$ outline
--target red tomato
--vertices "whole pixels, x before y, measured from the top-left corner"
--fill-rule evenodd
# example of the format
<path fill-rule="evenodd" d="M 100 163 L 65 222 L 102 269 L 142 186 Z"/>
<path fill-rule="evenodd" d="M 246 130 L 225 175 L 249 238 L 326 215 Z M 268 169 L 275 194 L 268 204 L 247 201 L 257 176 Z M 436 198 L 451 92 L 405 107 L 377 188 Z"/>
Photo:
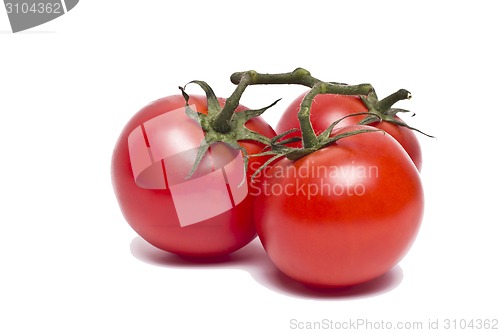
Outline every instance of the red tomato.
<path fill-rule="evenodd" d="M 112 180 L 116 196 L 124 217 L 133 229 L 148 242 L 161 249 L 181 255 L 194 256 L 215 256 L 228 254 L 244 246 L 256 237 L 252 209 L 254 196 L 250 195 L 248 183 L 239 186 L 245 178 L 241 153 L 221 142 L 211 146 L 194 175 L 189 179 L 185 179 L 194 163 L 194 159 L 204 133 L 196 121 L 188 118 L 184 113 L 185 99 L 179 95 L 159 99 L 140 110 L 125 126 L 116 144 L 112 159 Z M 259 118 L 254 118 L 245 123 L 248 128 L 272 138 L 276 134 L 269 125 Z M 189 102 L 200 113 L 207 114 L 206 97 L 191 96 Z M 262 151 L 263 145 L 255 142 L 245 142 L 240 145 L 245 147 L 250 155 Z M 267 158 L 250 158 L 250 164 L 262 165 Z M 241 105 L 237 111 L 245 110 Z"/>
<path fill-rule="evenodd" d="M 401 260 L 411 246 L 417 234 L 423 214 L 424 199 L 419 174 L 412 161 L 395 139 L 379 131 L 360 134 L 341 139 L 334 144 L 294 161 L 282 159 L 265 171 L 255 205 L 257 231 L 264 248 L 274 264 L 286 275 L 305 284 L 322 287 L 337 287 L 357 284 L 373 279 L 387 272 Z M 368 128 L 367 126 L 350 126 L 334 130 L 334 135 L 350 130 Z"/>
<path fill-rule="evenodd" d="M 319 94 L 314 99 L 311 108 L 311 123 L 314 129 L 319 133 L 327 129 L 334 121 L 351 114 L 369 111 L 359 97 L 333 94 Z M 422 162 L 422 157 L 420 145 L 414 131 L 405 127 L 383 121 L 370 124 L 370 125 L 385 131 L 395 138 L 403 147 L 410 156 L 419 171 L 421 170 Z M 297 115 L 300 108 L 300 104 L 306 92 L 293 101 L 287 108 L 277 124 L 276 131 L 282 133 L 291 129 L 300 127 Z M 354 125 L 358 123 L 366 117 L 366 115 L 360 115 L 346 118 L 339 123 L 337 127 L 344 126 Z M 300 136 L 297 132 L 284 137 Z M 290 144 L 296 147 L 301 146 L 301 142 Z M 396 116 L 396 120 L 402 120 Z"/>

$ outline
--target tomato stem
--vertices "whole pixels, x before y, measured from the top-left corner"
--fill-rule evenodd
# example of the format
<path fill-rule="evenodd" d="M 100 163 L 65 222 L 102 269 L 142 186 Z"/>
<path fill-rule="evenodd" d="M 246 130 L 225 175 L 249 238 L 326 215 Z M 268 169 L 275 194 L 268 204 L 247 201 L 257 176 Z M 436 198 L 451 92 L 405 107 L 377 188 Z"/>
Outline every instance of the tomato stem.
<path fill-rule="evenodd" d="M 249 85 L 285 84 L 293 84 L 306 86 L 312 88 L 319 83 L 323 83 L 329 86 L 327 93 L 347 95 L 366 95 L 374 90 L 371 84 L 350 85 L 336 82 L 325 82 L 314 77 L 306 69 L 298 68 L 293 71 L 286 73 L 271 74 L 259 73 L 253 70 L 233 73 L 230 78 L 232 83 L 238 85 L 242 84 Z M 241 83 L 248 77 L 250 78 L 247 82 Z"/>
<path fill-rule="evenodd" d="M 232 94 L 227 98 L 224 106 L 217 116 L 212 120 L 212 126 L 214 130 L 220 133 L 228 133 L 231 129 L 231 125 L 230 123 L 235 111 L 238 106 L 243 93 L 248 85 L 251 79 L 251 74 L 249 73 L 243 77 Z"/>
<path fill-rule="evenodd" d="M 303 148 L 311 148 L 317 146 L 319 142 L 311 123 L 310 118 L 312 101 L 319 94 L 339 94 L 339 85 L 320 81 L 314 85 L 308 93 L 304 97 L 301 103 L 298 115 L 301 132 L 302 132 Z M 340 86 L 343 88 L 341 94 L 346 95 L 368 95 L 373 89 L 370 84 L 362 84 L 356 86 L 344 85 Z"/>
<path fill-rule="evenodd" d="M 250 75 L 252 79 L 251 84 L 255 85 L 268 84 L 295 84 L 307 86 L 311 87 L 315 84 L 322 81 L 311 76 L 310 72 L 302 68 L 298 68 L 293 71 L 286 73 L 271 74 L 265 73 L 258 73 L 252 70 L 244 72 L 237 72 L 232 74 L 230 78 L 232 83 L 239 84 L 245 76 Z"/>
<path fill-rule="evenodd" d="M 225 105 L 216 117 L 212 120 L 212 126 L 215 131 L 222 133 L 228 133 L 231 129 L 231 121 L 245 89 L 250 85 L 285 84 L 293 84 L 302 85 L 312 88 L 311 94 L 306 101 L 302 103 L 299 115 L 302 133 L 305 137 L 304 144 L 308 147 L 313 146 L 317 144 L 316 136 L 310 122 L 310 109 L 313 98 L 318 94 L 364 95 L 368 94 L 374 90 L 370 84 L 350 85 L 332 82 L 324 82 L 312 76 L 308 70 L 302 68 L 298 68 L 291 72 L 274 74 L 260 73 L 253 70 L 242 72 L 236 72 L 231 75 L 231 82 L 237 85 L 236 89 L 226 101 Z"/>
<path fill-rule="evenodd" d="M 316 146 L 318 143 L 318 139 L 310 120 L 311 108 L 312 102 L 315 96 L 319 94 L 324 87 L 323 83 L 316 83 L 312 88 L 304 97 L 301 103 L 299 113 L 298 111 L 298 116 L 300 127 L 302 134 L 302 142 L 304 148 L 310 148 Z"/>
<path fill-rule="evenodd" d="M 410 99 L 411 97 L 411 93 L 405 89 L 401 89 L 377 102 L 375 106 L 378 111 L 383 113 L 390 109 L 396 102 L 403 100 Z"/>

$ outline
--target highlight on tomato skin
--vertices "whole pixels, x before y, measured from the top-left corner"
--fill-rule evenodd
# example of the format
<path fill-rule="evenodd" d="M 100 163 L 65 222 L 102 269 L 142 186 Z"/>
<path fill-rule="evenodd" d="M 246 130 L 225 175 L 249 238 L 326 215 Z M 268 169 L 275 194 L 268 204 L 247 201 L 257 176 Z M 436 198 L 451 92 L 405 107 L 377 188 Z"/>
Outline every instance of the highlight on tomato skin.
<path fill-rule="evenodd" d="M 386 273 L 400 261 L 410 248 L 417 235 L 422 220 L 424 204 L 423 190 L 418 171 L 410 158 L 393 137 L 377 131 L 347 137 L 330 146 L 319 150 L 295 161 L 282 159 L 265 172 L 265 176 L 260 185 L 260 193 L 255 203 L 256 225 L 259 237 L 272 262 L 286 275 L 306 285 L 329 288 L 349 286 L 366 282 Z M 334 134 L 367 126 L 354 126 L 334 130 Z"/>
<path fill-rule="evenodd" d="M 364 104 L 359 96 L 355 96 L 332 94 L 320 94 L 315 97 L 311 106 L 310 122 L 318 134 L 327 129 L 333 122 L 345 117 L 337 126 L 339 127 L 356 125 L 366 117 L 366 115 L 361 115 L 346 117 L 353 114 L 358 113 L 368 112 L 368 108 Z M 369 125 L 385 131 L 400 143 L 411 158 L 419 171 L 422 169 L 422 153 L 419 141 L 413 130 L 384 121 L 370 123 Z M 299 96 L 287 107 L 277 123 L 276 128 L 276 133 L 283 133 L 294 128 L 301 128 L 297 116 L 302 101 L 307 91 Z M 285 139 L 296 136 L 300 136 L 300 131 L 286 135 Z M 290 144 L 290 146 L 298 147 L 302 146 L 300 142 Z M 402 121 L 399 117 L 395 116 L 396 119 Z"/>
<path fill-rule="evenodd" d="M 252 208 L 254 197 L 249 194 L 248 180 L 240 187 L 242 180 L 248 177 L 243 172 L 243 162 L 240 152 L 222 143 L 212 145 L 210 152 L 204 157 L 197 171 L 189 180 L 184 179 L 193 165 L 204 132 L 196 122 L 185 115 L 185 100 L 180 94 L 159 99 L 146 106 L 133 116 L 121 133 L 114 149 L 112 159 L 112 183 L 122 213 L 129 225 L 143 238 L 154 246 L 166 251 L 185 256 L 201 257 L 226 255 L 240 249 L 256 237 Z M 269 137 L 273 137 L 275 133 L 267 123 L 259 117 L 248 120 L 247 127 Z M 206 97 L 191 96 L 190 103 L 197 112 L 207 113 Z M 245 142 L 240 144 L 245 147 L 250 154 L 255 154 L 263 150 L 263 145 L 257 142 Z M 267 161 L 265 157 L 251 158 L 250 164 L 261 164 Z M 236 111 L 247 109 L 241 105 Z M 219 99 L 223 104 L 225 99 Z"/>

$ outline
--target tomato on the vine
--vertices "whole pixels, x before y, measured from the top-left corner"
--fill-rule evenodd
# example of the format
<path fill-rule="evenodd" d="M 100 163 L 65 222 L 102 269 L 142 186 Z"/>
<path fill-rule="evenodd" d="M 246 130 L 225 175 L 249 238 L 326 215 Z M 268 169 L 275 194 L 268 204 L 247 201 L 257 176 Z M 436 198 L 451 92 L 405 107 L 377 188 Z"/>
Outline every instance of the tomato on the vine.
<path fill-rule="evenodd" d="M 400 261 L 410 248 L 417 234 L 423 214 L 424 199 L 419 174 L 421 163 L 420 147 L 412 129 L 398 118 L 396 114 L 409 111 L 391 107 L 397 102 L 412 97 L 407 90 L 401 89 L 379 101 L 371 84 L 347 85 L 321 81 L 301 67 L 289 73 L 262 74 L 252 70 L 233 73 L 230 80 L 238 86 L 227 99 L 218 98 L 206 81 L 194 80 L 187 84 L 197 84 L 207 96 L 188 96 L 184 87 L 179 87 L 183 95 L 164 97 L 144 107 L 125 126 L 114 149 L 112 161 L 112 178 L 114 190 L 124 217 L 133 229 L 152 245 L 175 254 L 200 257 L 226 255 L 246 245 L 258 235 L 272 262 L 285 274 L 305 284 L 322 287 L 350 286 L 368 281 L 384 274 Z M 279 135 L 259 117 L 277 101 L 263 108 L 249 110 L 239 104 L 242 94 L 248 86 L 258 84 L 300 84 L 311 88 L 308 94 L 301 95 L 287 108 L 277 126 Z M 296 135 L 292 129 L 300 129 L 300 139 L 289 138 Z"/>
<path fill-rule="evenodd" d="M 333 122 L 352 114 L 359 113 L 368 112 L 368 109 L 359 97 L 355 96 L 331 94 L 321 94 L 314 97 L 311 107 L 310 120 L 313 127 L 318 133 L 323 131 L 329 127 Z M 420 145 L 414 131 L 406 127 L 401 126 L 385 121 L 374 122 L 368 125 L 381 129 L 386 132 L 396 139 L 410 156 L 418 170 L 420 171 L 422 166 L 422 155 Z M 280 119 L 276 127 L 276 132 L 281 133 L 296 128 L 300 127 L 297 115 L 306 92 L 295 99 L 287 108 Z M 343 119 L 338 125 L 338 127 L 343 126 L 355 125 L 364 119 L 367 115 L 358 115 Z M 289 134 L 284 138 L 289 138 L 295 136 L 299 136 L 298 132 Z M 301 142 L 289 144 L 292 146 L 299 147 Z M 396 120 L 402 120 L 396 116 Z"/>
<path fill-rule="evenodd" d="M 256 237 L 252 208 L 254 197 L 246 182 L 241 152 L 223 143 L 212 144 L 191 178 L 187 177 L 193 165 L 204 134 L 199 124 L 185 114 L 185 98 L 179 94 L 159 99 L 141 109 L 126 125 L 118 139 L 112 156 L 112 179 L 114 190 L 124 217 L 133 229 L 148 242 L 159 248 L 179 255 L 196 256 L 215 256 L 228 254 L 244 246 Z M 276 133 L 263 119 L 256 117 L 247 121 L 246 127 L 267 137 L 273 137 Z M 190 96 L 189 103 L 196 112 L 207 114 L 207 99 L 200 96 Z M 257 154 L 265 147 L 262 143 L 246 141 L 240 144 L 250 154 Z M 255 167 L 267 161 L 267 157 L 251 157 L 249 163 Z M 247 110 L 242 105 L 236 111 Z M 224 104 L 225 99 L 219 98 L 219 103 Z"/>
<path fill-rule="evenodd" d="M 256 225 L 259 237 L 272 262 L 286 275 L 305 284 L 323 287 L 337 287 L 358 284 L 380 276 L 388 271 L 400 261 L 411 246 L 417 234 L 423 214 L 423 190 L 418 172 L 409 156 L 395 139 L 381 131 L 373 131 L 343 138 L 330 145 L 294 161 L 284 158 L 265 170 L 259 187 L 260 191 L 255 203 Z M 355 125 L 333 130 L 333 136 L 350 131 L 372 128 L 367 126 Z"/>

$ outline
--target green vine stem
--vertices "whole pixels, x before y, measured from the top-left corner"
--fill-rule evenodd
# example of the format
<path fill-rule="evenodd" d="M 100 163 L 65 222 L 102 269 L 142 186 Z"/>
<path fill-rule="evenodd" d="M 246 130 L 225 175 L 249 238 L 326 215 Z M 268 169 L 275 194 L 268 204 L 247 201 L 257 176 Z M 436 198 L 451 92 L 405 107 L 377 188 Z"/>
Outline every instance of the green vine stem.
<path fill-rule="evenodd" d="M 232 83 L 237 85 L 235 91 L 222 111 L 214 121 L 214 127 L 221 132 L 227 130 L 231 118 L 244 90 L 250 85 L 285 84 L 292 84 L 303 85 L 311 88 L 311 90 L 305 97 L 301 104 L 299 114 L 299 122 L 303 136 L 303 148 L 312 147 L 318 143 L 310 124 L 309 118 L 311 105 L 314 98 L 317 94 L 327 94 L 358 95 L 366 105 L 369 111 L 366 117 L 359 124 L 367 125 L 373 122 L 384 121 L 408 128 L 430 137 L 432 136 L 408 125 L 404 122 L 395 117 L 399 113 L 410 112 L 407 110 L 391 107 L 397 102 L 411 98 L 411 93 L 405 89 L 401 89 L 381 100 L 378 99 L 374 89 L 371 84 L 349 85 L 344 83 L 330 82 L 324 82 L 314 77 L 306 69 L 298 68 L 293 71 L 288 73 L 272 74 L 259 73 L 253 70 L 233 73 L 230 78 Z"/>
<path fill-rule="evenodd" d="M 294 84 L 303 85 L 311 88 L 310 92 L 306 95 L 301 105 L 299 115 L 300 125 L 304 141 L 303 144 L 306 149 L 317 145 L 318 141 L 313 128 L 310 122 L 310 111 L 312 102 L 315 96 L 319 94 L 365 95 L 374 91 L 373 87 L 369 84 L 351 85 L 340 83 L 322 81 L 312 76 L 308 70 L 302 68 L 298 68 L 291 72 L 275 74 L 269 74 L 259 73 L 253 70 L 242 72 L 237 72 L 231 75 L 231 82 L 237 85 L 236 89 L 226 101 L 226 103 L 218 115 L 213 119 L 212 126 L 215 130 L 221 133 L 227 133 L 230 129 L 231 120 L 238 105 L 243 93 L 248 86 L 253 85 L 284 84 Z"/>
<path fill-rule="evenodd" d="M 295 160 L 336 142 L 338 140 L 349 136 L 378 130 L 376 129 L 367 129 L 355 130 L 331 137 L 332 129 L 339 122 L 334 122 L 328 129 L 317 135 L 310 121 L 312 101 L 319 94 L 358 95 L 368 108 L 367 117 L 359 124 L 385 120 L 403 126 L 410 127 L 394 117 L 398 112 L 407 112 L 406 110 L 390 108 L 398 101 L 411 98 L 411 94 L 406 90 L 402 89 L 379 101 L 371 84 L 350 85 L 342 83 L 322 81 L 312 76 L 306 69 L 298 68 L 291 72 L 274 74 L 259 73 L 253 70 L 233 73 L 231 77 L 231 82 L 236 84 L 236 88 L 226 100 L 223 106 L 220 105 L 215 94 L 208 84 L 202 81 L 195 81 L 189 82 L 199 85 L 206 93 L 208 105 L 208 115 L 198 114 L 188 107 L 189 96 L 181 86 L 180 88 L 186 101 L 186 112 L 193 118 L 197 118 L 205 133 L 205 139 L 200 145 L 197 158 L 189 176 L 193 174 L 209 146 L 216 142 L 224 142 L 236 149 L 241 150 L 244 157 L 246 171 L 249 157 L 245 150 L 238 142 L 244 140 L 251 140 L 262 143 L 268 147 L 262 153 L 252 156 L 267 155 L 274 155 L 264 166 L 282 156 Z M 298 115 L 301 134 L 302 148 L 292 148 L 286 145 L 290 139 L 283 139 L 285 134 L 279 134 L 274 138 L 268 138 L 246 128 L 245 124 L 250 119 L 259 116 L 279 101 L 260 109 L 235 112 L 240 103 L 240 99 L 248 86 L 255 85 L 268 85 L 272 84 L 294 84 L 306 86 L 310 88 L 309 92 L 303 97 Z"/>
<path fill-rule="evenodd" d="M 303 148 L 311 148 L 317 146 L 319 142 L 314 129 L 310 121 L 311 107 L 314 98 L 319 94 L 338 94 L 338 85 L 335 85 L 323 82 L 317 82 L 304 97 L 301 103 L 298 116 L 301 132 L 302 132 Z M 364 85 L 352 86 L 342 85 L 344 95 L 368 95 L 373 89 L 371 85 L 367 84 L 362 84 Z"/>
<path fill-rule="evenodd" d="M 404 89 L 401 89 L 396 92 L 384 98 L 376 103 L 376 108 L 379 110 L 388 110 L 397 102 L 402 100 L 411 99 L 411 96 L 412 97 L 410 92 Z"/>

